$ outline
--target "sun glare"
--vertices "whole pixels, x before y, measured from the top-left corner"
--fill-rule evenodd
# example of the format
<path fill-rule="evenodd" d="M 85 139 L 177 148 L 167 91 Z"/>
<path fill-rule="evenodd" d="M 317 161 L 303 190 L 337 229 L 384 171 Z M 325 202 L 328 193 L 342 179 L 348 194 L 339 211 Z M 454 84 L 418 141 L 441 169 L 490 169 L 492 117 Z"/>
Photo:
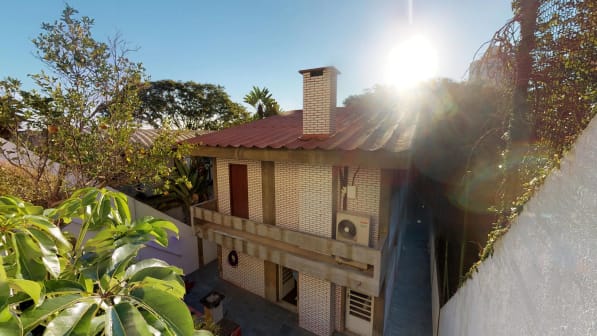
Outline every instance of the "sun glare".
<path fill-rule="evenodd" d="M 394 86 L 399 89 L 404 89 L 415 85 L 436 75 L 438 61 L 436 51 L 433 45 L 428 39 L 421 35 L 416 35 L 404 41 L 396 47 L 392 49 L 388 57 L 386 68 L 386 83 Z"/>

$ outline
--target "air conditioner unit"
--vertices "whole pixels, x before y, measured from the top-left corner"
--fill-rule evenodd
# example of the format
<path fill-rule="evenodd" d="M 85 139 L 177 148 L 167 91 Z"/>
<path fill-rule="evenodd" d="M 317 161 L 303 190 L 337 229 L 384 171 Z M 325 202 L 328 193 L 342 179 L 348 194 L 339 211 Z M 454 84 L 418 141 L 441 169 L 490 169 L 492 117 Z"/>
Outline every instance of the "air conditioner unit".
<path fill-rule="evenodd" d="M 351 212 L 337 212 L 336 219 L 336 240 L 340 240 L 366 246 L 369 246 L 370 228 L 371 217 L 369 215 Z M 336 257 L 337 261 L 359 268 L 366 269 L 367 265 L 340 257 Z"/>

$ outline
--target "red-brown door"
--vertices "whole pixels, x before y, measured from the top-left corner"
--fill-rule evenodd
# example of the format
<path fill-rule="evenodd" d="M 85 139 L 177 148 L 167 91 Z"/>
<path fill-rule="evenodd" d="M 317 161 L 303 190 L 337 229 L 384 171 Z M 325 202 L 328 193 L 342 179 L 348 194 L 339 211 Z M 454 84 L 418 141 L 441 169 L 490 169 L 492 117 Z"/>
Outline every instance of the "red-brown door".
<path fill-rule="evenodd" d="M 236 217 L 249 218 L 248 193 L 247 165 L 229 164 L 229 175 L 230 197 L 231 215 Z"/>

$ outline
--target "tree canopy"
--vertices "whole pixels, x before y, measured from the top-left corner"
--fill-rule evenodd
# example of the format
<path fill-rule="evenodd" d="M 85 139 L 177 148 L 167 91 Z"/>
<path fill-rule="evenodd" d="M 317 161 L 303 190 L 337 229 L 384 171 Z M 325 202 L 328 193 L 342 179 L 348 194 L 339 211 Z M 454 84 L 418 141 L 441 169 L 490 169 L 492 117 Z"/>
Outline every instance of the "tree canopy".
<path fill-rule="evenodd" d="M 0 152 L 8 162 L 30 179 L 37 193 L 36 203 L 50 204 L 63 198 L 76 188 L 90 185 L 103 186 L 109 184 L 115 186 L 152 179 L 159 173 L 168 170 L 168 164 L 173 156 L 182 155 L 172 151 L 173 138 L 166 133 L 149 150 L 130 141 L 132 133 L 140 126 L 133 118 L 140 105 L 138 90 L 145 76 L 142 64 L 129 60 L 130 51 L 118 36 L 104 43 L 91 36 L 94 20 L 86 16 L 80 17 L 75 9 L 67 5 L 58 21 L 42 24 L 42 32 L 33 40 L 36 50 L 35 54 L 47 68 L 36 74 L 31 75 L 38 89 L 29 91 L 22 89 L 19 79 L 9 78 L 0 81 L 0 120 L 3 124 L 1 128 L 16 146 L 3 148 Z"/>
<path fill-rule="evenodd" d="M 252 90 L 245 96 L 243 101 L 248 104 L 254 107 L 256 112 L 255 118 L 262 119 L 267 117 L 276 115 L 282 112 L 282 110 L 279 105 L 277 101 L 273 98 L 271 92 L 266 87 L 262 88 L 256 87 L 258 86 L 253 86 Z"/>
<path fill-rule="evenodd" d="M 135 115 L 136 119 L 157 128 L 169 123 L 175 128 L 179 129 L 208 130 L 217 130 L 248 121 L 250 117 L 245 108 L 241 105 L 232 101 L 222 86 L 211 84 L 204 84 L 191 81 L 184 82 L 169 80 L 156 81 L 143 83 L 139 95 L 141 104 Z"/>
<path fill-rule="evenodd" d="M 360 94 L 349 95 L 343 102 L 343 105 L 347 107 L 356 107 L 367 110 L 378 110 L 376 111 L 384 110 L 397 110 L 399 107 L 399 98 L 396 92 L 396 90 L 391 87 L 378 84 L 372 87 L 372 88 L 364 90 L 364 92 Z"/>

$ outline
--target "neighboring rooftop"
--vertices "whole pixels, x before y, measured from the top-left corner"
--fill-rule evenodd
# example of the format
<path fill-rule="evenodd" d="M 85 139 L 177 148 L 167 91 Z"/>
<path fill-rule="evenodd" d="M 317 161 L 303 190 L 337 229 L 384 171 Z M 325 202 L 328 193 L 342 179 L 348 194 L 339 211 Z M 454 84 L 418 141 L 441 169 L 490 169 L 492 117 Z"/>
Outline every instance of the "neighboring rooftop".
<path fill-rule="evenodd" d="M 160 129 L 137 129 L 131 137 L 131 141 L 138 143 L 146 147 L 151 147 L 159 135 L 161 131 Z M 176 136 L 175 141 L 179 142 L 196 137 L 196 136 L 209 133 L 211 131 L 199 130 L 181 130 L 176 132 Z"/>
<path fill-rule="evenodd" d="M 340 107 L 335 109 L 336 129 L 334 133 L 328 136 L 308 136 L 303 134 L 303 110 L 297 110 L 233 127 L 212 133 L 195 137 L 186 141 L 188 143 L 211 147 L 291 149 L 313 149 L 350 151 L 354 150 L 373 151 L 402 152 L 410 148 L 414 132 L 414 124 L 405 124 L 399 114 L 395 112 L 375 112 L 359 110 L 355 108 Z"/>

